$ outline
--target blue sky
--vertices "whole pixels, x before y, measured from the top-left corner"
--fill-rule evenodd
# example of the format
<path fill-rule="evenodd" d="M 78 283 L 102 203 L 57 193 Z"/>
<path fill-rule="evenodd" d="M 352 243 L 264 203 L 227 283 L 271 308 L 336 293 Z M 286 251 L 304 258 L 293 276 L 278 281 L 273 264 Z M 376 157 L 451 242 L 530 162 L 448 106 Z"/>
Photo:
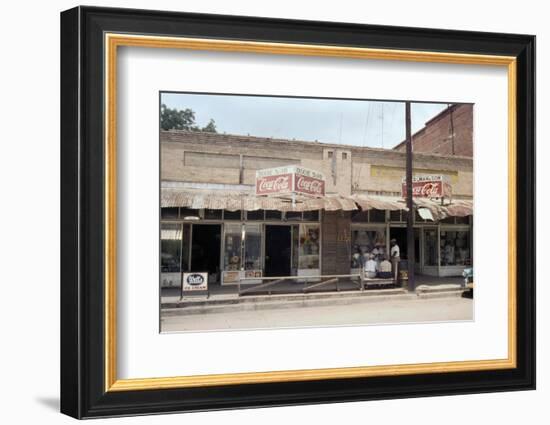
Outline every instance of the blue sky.
<path fill-rule="evenodd" d="M 287 139 L 292 139 L 384 148 L 391 148 L 405 139 L 405 107 L 403 102 L 395 102 L 292 98 L 226 95 L 163 93 L 160 101 L 171 108 L 183 109 L 189 108 L 195 111 L 196 121 L 199 126 L 205 126 L 211 118 L 215 120 L 218 132 L 223 133 Z M 428 103 L 411 103 L 411 120 L 413 133 L 424 126 L 425 122 L 446 108 L 448 104 Z"/>

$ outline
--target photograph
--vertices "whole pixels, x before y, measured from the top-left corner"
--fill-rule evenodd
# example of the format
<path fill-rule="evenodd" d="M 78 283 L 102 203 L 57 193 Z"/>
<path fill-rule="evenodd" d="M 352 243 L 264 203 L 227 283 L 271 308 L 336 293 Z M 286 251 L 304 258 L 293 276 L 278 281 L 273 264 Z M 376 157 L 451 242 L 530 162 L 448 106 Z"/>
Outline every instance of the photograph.
<path fill-rule="evenodd" d="M 435 20 L 409 26 L 405 22 L 363 19 L 337 22 L 338 16 L 302 18 L 226 14 L 79 6 L 61 12 L 61 170 L 60 326 L 60 412 L 78 419 L 361 401 L 391 399 L 431 397 L 534 389 L 536 360 L 535 273 L 535 36 L 496 27 L 493 22 L 472 27 L 447 25 Z"/>
<path fill-rule="evenodd" d="M 160 202 L 159 247 L 160 332 L 189 332 L 461 321 L 474 321 L 474 260 L 473 245 L 474 204 L 474 104 L 433 101 L 328 98 L 161 91 L 159 97 Z"/>

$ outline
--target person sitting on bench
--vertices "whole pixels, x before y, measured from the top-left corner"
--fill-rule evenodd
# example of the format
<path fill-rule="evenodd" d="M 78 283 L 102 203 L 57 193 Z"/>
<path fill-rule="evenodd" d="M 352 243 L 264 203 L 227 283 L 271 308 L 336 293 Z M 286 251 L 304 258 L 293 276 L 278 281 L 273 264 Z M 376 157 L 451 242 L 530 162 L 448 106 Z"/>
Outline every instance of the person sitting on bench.
<path fill-rule="evenodd" d="M 377 264 L 372 254 L 368 254 L 368 259 L 366 262 L 364 266 L 365 277 L 371 279 L 376 277 L 377 273 Z"/>
<path fill-rule="evenodd" d="M 389 279 L 393 277 L 392 270 L 392 265 L 390 261 L 389 262 L 387 256 L 384 256 L 383 261 L 379 264 L 377 276 L 379 278 Z"/>

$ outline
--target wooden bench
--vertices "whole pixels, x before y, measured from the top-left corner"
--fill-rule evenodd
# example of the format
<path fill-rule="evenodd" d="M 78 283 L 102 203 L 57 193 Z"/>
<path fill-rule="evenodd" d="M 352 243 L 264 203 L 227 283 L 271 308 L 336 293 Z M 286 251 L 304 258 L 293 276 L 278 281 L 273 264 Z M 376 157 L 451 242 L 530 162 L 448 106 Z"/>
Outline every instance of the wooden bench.
<path fill-rule="evenodd" d="M 389 278 L 367 278 L 364 272 L 361 272 L 361 281 L 363 286 L 368 288 L 370 286 L 382 286 L 395 285 L 396 283 L 394 278 L 393 277 Z"/>

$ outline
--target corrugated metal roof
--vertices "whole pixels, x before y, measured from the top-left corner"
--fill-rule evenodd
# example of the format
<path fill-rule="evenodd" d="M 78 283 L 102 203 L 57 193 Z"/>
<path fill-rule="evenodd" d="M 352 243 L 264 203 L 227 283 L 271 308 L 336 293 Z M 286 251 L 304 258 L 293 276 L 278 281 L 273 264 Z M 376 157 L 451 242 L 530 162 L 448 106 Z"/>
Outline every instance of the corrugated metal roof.
<path fill-rule="evenodd" d="M 364 210 L 374 209 L 395 211 L 396 210 L 408 210 L 405 200 L 403 198 L 395 197 L 374 195 L 358 194 L 354 194 L 351 198 Z"/>
<path fill-rule="evenodd" d="M 447 217 L 451 217 L 455 216 L 462 217 L 464 216 L 473 215 L 473 200 L 452 200 L 450 204 L 441 205 L 441 201 L 427 198 L 414 198 L 414 203 L 417 207 L 426 208 L 431 212 L 434 219 L 439 220 L 445 219 Z"/>
<path fill-rule="evenodd" d="M 377 209 L 382 210 L 407 210 L 405 199 L 398 197 L 358 194 L 348 197 L 337 194 L 329 194 L 320 198 L 300 198 L 293 207 L 291 200 L 271 197 L 258 196 L 252 191 L 244 191 L 213 189 L 168 188 L 164 187 L 161 190 L 161 207 L 185 207 L 195 209 L 223 209 L 233 211 L 242 210 L 251 211 L 258 210 L 303 211 L 320 210 L 333 211 L 342 210 L 346 211 L 357 210 L 358 206 L 363 210 Z M 415 207 L 427 208 L 436 220 L 440 220 L 450 216 L 467 216 L 473 214 L 473 200 L 452 200 L 450 204 L 441 205 L 440 201 L 426 198 L 414 198 Z"/>
<path fill-rule="evenodd" d="M 252 211 L 261 209 L 268 210 L 291 211 L 307 211 L 323 209 L 328 211 L 345 210 L 356 210 L 357 206 L 352 199 L 335 194 L 330 194 L 321 198 L 301 199 L 297 201 L 294 208 L 290 200 L 268 197 L 256 196 L 253 192 L 239 191 L 213 190 L 179 189 L 161 188 L 161 207 L 186 207 L 196 209 L 223 209 L 232 211 L 241 210 Z"/>

